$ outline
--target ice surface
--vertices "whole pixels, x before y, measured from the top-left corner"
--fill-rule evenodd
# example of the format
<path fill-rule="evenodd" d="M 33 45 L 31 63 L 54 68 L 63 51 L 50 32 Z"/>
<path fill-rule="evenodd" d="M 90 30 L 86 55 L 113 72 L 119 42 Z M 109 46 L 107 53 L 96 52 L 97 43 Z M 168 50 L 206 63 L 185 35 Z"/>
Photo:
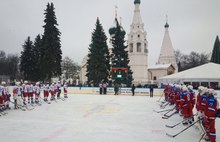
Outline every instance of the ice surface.
<path fill-rule="evenodd" d="M 0 117 L 0 142 L 197 142 L 201 136 L 194 126 L 173 139 L 165 135 L 167 133 L 174 134 L 185 128 L 185 126 L 181 125 L 171 129 L 165 127 L 166 124 L 171 125 L 179 122 L 183 119 L 177 114 L 166 120 L 161 118 L 162 115 L 153 111 L 154 110 L 159 110 L 159 106 L 157 101 L 158 97 L 150 98 L 146 96 L 125 96 L 121 95 L 117 96 L 109 95 L 79 95 L 73 94 L 65 101 L 59 100 L 50 104 L 43 103 L 43 106 L 36 106 L 34 110 L 30 111 L 12 110 L 7 111 L 8 115 Z M 217 137 L 217 141 L 220 141 L 220 119 L 216 119 Z M 170 105 L 166 108 L 172 107 Z"/>

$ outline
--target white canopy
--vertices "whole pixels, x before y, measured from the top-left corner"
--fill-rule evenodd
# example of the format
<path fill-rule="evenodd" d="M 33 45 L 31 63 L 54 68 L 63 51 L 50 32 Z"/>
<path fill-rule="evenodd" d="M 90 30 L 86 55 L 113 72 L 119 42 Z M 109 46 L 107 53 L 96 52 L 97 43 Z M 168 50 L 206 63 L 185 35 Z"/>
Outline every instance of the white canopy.
<path fill-rule="evenodd" d="M 196 82 L 219 82 L 220 80 L 220 64 L 210 63 L 209 63 L 196 67 L 192 68 L 181 72 L 170 75 L 160 78 L 160 81 L 163 82 L 185 82 L 189 81 Z"/>

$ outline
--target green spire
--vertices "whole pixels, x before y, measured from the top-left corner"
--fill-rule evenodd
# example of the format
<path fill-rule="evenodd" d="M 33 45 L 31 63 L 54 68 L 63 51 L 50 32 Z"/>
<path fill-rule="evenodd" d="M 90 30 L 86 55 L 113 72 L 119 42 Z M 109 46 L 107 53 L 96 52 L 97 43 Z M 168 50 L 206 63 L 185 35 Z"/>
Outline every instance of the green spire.
<path fill-rule="evenodd" d="M 135 0 L 134 3 L 135 4 L 140 4 L 141 3 L 140 0 Z"/>

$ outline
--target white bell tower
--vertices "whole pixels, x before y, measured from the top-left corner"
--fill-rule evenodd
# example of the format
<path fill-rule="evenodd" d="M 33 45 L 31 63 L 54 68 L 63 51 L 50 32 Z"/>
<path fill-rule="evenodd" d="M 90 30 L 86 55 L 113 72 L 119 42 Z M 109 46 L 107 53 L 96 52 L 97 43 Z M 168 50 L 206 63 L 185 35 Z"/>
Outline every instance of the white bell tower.
<path fill-rule="evenodd" d="M 135 7 L 133 19 L 132 23 L 130 27 L 130 32 L 128 35 L 128 51 L 130 62 L 129 64 L 133 73 L 133 83 L 136 84 L 140 84 L 144 85 L 144 84 L 148 83 L 148 43 L 146 37 L 147 34 L 145 30 L 144 29 L 144 24 L 142 21 L 141 15 L 140 12 L 140 0 L 135 0 L 134 3 Z"/>
<path fill-rule="evenodd" d="M 164 25 L 165 31 L 164 36 L 161 48 L 160 55 L 158 60 L 158 64 L 172 64 L 175 69 L 175 72 L 178 72 L 178 67 L 176 62 L 175 53 L 171 40 L 169 33 L 169 25 L 167 21 L 168 21 L 168 17 L 166 20 L 166 22 L 165 27 Z"/>

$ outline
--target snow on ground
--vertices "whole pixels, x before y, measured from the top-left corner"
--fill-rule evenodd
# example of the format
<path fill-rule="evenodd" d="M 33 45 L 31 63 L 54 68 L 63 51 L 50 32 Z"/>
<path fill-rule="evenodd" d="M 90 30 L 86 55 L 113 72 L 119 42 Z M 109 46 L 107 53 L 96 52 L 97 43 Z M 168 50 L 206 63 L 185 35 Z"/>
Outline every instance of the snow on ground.
<path fill-rule="evenodd" d="M 185 128 L 182 124 L 174 128 L 166 128 L 165 124 L 171 125 L 179 122 L 183 119 L 177 114 L 169 119 L 161 119 L 162 115 L 153 111 L 154 110 L 159 110 L 158 100 L 158 97 L 150 98 L 146 96 L 125 96 L 121 95 L 117 96 L 111 95 L 80 95 L 72 94 L 66 101 L 59 100 L 50 104 L 43 103 L 43 106 L 36 106 L 34 110 L 29 111 L 13 110 L 9 110 L 7 115 L 0 117 L 0 142 L 76 142 L 150 142 L 197 142 L 200 136 L 198 131 L 193 127 L 176 137 L 172 138 L 166 136 L 166 132 L 174 134 Z M 217 141 L 220 141 L 220 119 L 216 119 L 217 137 Z"/>

